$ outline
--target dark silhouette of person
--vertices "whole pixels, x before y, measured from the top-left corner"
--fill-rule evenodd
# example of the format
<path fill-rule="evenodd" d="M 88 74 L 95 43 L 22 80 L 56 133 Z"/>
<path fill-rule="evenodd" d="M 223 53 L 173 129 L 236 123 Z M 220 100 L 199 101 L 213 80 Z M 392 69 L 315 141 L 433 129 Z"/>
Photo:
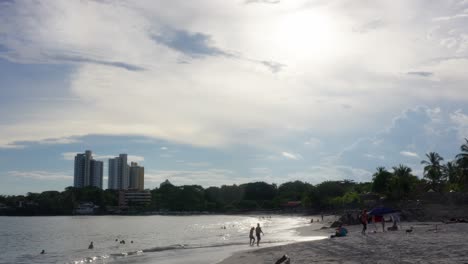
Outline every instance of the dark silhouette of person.
<path fill-rule="evenodd" d="M 41 254 L 45 254 L 45 250 L 44 249 L 39 253 Z"/>
<path fill-rule="evenodd" d="M 255 243 L 255 239 L 254 235 L 255 227 L 252 227 L 250 230 L 249 239 L 250 237 L 250 246 L 253 246 Z"/>
<path fill-rule="evenodd" d="M 368 221 L 368 216 L 367 211 L 368 210 L 364 209 L 361 214 L 360 219 L 361 223 L 363 226 L 363 228 L 361 232 L 364 236 L 366 233 Z"/>
<path fill-rule="evenodd" d="M 93 249 L 94 247 L 93 243 L 92 241 L 88 247 L 88 249 Z"/>
<path fill-rule="evenodd" d="M 130 242 L 133 243 L 133 240 Z"/>
<path fill-rule="evenodd" d="M 257 223 L 257 228 L 256 226 L 255 231 L 257 239 L 257 245 L 258 247 L 261 239 L 261 235 L 259 234 L 263 234 L 264 236 L 264 234 L 261 228 L 259 223 Z"/>

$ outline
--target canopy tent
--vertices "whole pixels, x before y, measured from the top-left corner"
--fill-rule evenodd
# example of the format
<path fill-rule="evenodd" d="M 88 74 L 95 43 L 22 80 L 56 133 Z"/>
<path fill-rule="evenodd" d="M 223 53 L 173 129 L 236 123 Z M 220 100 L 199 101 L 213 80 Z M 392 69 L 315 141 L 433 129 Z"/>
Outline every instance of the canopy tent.
<path fill-rule="evenodd" d="M 385 215 L 397 213 L 398 211 L 394 209 L 390 208 L 383 207 L 379 207 L 371 210 L 368 214 L 370 216 L 383 216 Z"/>

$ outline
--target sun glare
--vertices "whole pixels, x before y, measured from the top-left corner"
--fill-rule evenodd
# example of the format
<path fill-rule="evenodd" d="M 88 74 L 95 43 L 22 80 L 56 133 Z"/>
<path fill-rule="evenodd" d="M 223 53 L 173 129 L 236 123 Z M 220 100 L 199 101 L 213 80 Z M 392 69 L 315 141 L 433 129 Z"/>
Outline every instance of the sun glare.
<path fill-rule="evenodd" d="M 311 59 L 318 60 L 326 60 L 328 56 L 336 49 L 336 31 L 332 19 L 325 14 L 317 12 L 307 11 L 302 11 L 288 14 L 280 19 L 276 28 L 274 45 L 278 51 L 284 53 L 282 56 L 293 58 L 298 61 Z"/>

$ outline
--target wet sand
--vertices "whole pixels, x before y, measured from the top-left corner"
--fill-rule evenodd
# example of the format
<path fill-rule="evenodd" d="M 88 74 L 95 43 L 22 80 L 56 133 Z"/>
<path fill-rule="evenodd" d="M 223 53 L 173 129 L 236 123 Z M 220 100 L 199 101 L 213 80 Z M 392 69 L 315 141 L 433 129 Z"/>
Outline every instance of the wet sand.
<path fill-rule="evenodd" d="M 365 236 L 360 234 L 361 226 L 347 226 L 349 232 L 347 237 L 295 243 L 286 245 L 239 252 L 224 260 L 219 264 L 260 263 L 273 263 L 284 254 L 288 254 L 293 264 L 302 263 L 377 263 L 381 264 L 394 263 L 468 263 L 468 224 L 462 223 L 453 224 L 412 222 L 414 223 L 402 223 L 403 229 L 399 231 L 392 231 L 382 232 L 381 226 L 377 226 L 377 233 L 371 224 L 368 228 L 369 233 Z M 329 235 L 333 233 L 335 229 L 319 230 L 306 228 L 297 230 L 305 235 L 314 235 L 325 231 Z M 412 225 L 414 229 L 409 235 L 404 231 Z"/>

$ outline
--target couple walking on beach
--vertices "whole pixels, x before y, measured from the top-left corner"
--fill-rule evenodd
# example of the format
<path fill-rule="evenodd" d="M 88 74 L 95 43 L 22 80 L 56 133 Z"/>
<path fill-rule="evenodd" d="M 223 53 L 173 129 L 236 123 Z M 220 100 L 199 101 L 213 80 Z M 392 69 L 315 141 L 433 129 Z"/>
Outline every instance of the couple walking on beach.
<path fill-rule="evenodd" d="M 255 230 L 255 232 L 257 239 L 257 245 L 258 247 L 261 239 L 261 234 L 265 235 L 264 234 L 261 228 L 259 223 L 257 223 L 257 227 L 256 228 L 252 227 L 250 230 L 250 235 L 249 233 L 250 240 L 250 244 L 252 247 L 255 243 L 255 238 L 253 234 Z"/>

